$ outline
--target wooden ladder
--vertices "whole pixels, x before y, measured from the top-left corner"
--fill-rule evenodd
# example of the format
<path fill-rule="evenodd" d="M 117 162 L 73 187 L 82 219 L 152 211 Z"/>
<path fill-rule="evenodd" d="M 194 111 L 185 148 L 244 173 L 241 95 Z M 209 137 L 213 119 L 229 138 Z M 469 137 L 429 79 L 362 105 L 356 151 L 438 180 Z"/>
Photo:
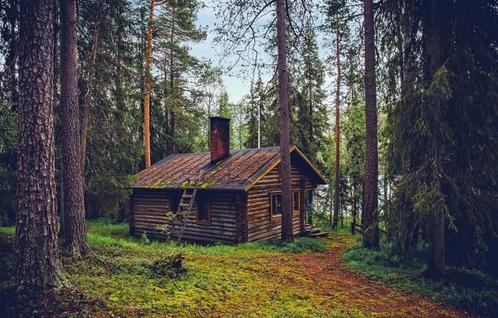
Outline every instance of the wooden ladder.
<path fill-rule="evenodd" d="M 180 200 L 178 208 L 176 212 L 176 218 L 175 223 L 179 222 L 179 228 L 177 234 L 177 244 L 180 243 L 186 226 L 188 221 L 189 216 L 192 211 L 195 200 L 197 193 L 204 171 L 205 170 L 201 169 L 198 176 L 197 180 L 195 181 L 194 188 L 190 188 L 186 187 L 183 192 Z"/>

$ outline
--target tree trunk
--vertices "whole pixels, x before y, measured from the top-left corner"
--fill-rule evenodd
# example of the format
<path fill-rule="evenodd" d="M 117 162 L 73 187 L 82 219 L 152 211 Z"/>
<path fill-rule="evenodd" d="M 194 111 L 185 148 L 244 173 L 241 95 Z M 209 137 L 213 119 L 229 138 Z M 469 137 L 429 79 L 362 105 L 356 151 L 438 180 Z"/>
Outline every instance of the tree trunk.
<path fill-rule="evenodd" d="M 353 186 L 352 197 L 352 218 L 351 229 L 351 233 L 353 236 L 356 232 L 357 216 L 357 205 L 356 188 L 357 187 Z"/>
<path fill-rule="evenodd" d="M 91 53 L 91 57 L 90 64 L 88 68 L 87 91 L 84 97 L 81 107 L 82 114 L 81 117 L 81 134 L 80 138 L 81 158 L 81 163 L 82 173 L 84 173 L 86 164 L 86 154 L 88 135 L 89 125 L 90 105 L 93 100 L 93 93 L 95 78 L 95 73 L 98 43 L 100 34 L 100 16 L 95 23 L 95 29 L 92 38 Z"/>
<path fill-rule="evenodd" d="M 175 80 L 174 73 L 174 52 L 173 47 L 175 31 L 175 9 L 173 4 L 172 11 L 170 37 L 170 94 L 171 98 L 170 111 L 171 118 L 170 125 L 170 131 L 172 142 L 172 147 L 171 149 L 172 153 L 176 153 L 176 109 L 175 105 L 176 101 Z"/>
<path fill-rule="evenodd" d="M 64 198 L 64 212 L 64 223 L 62 237 L 62 245 L 65 251 L 75 258 L 86 256 L 89 251 L 86 235 L 81 159 L 79 115 L 78 90 L 78 62 L 76 28 L 76 0 L 60 0 L 61 37 L 60 41 L 61 63 L 60 67 L 61 95 L 61 107 L 62 147 Z"/>
<path fill-rule="evenodd" d="M 364 214 L 364 222 L 363 243 L 366 248 L 379 248 L 379 239 L 377 219 L 378 169 L 377 129 L 376 89 L 375 68 L 375 50 L 374 27 L 373 0 L 364 0 L 364 19 L 365 41 L 365 91 L 366 103 L 365 107 L 366 121 L 365 169 Z"/>
<path fill-rule="evenodd" d="M 279 93 L 280 115 L 280 148 L 281 162 L 280 166 L 281 182 L 282 216 L 282 226 L 281 239 L 285 242 L 293 241 L 292 224 L 291 195 L 291 179 L 290 145 L 289 124 L 288 87 L 286 33 L 285 0 L 276 0 L 277 20 L 277 31 L 278 63 Z"/>
<path fill-rule="evenodd" d="M 336 31 L 336 68 L 337 72 L 336 85 L 336 105 L 335 120 L 336 124 L 335 131 L 335 144 L 336 148 L 335 159 L 335 178 L 334 213 L 332 228 L 336 229 L 338 225 L 339 212 L 340 208 L 340 145 L 340 83 L 341 79 L 340 56 L 340 36 L 339 31 Z"/>
<path fill-rule="evenodd" d="M 428 0 L 423 3 L 422 28 L 424 72 L 424 85 L 429 88 L 432 83 L 435 74 L 444 63 L 447 57 L 445 55 L 449 51 L 450 23 L 449 12 L 451 12 L 452 2 L 449 0 Z M 438 278 L 444 276 L 445 272 L 445 215 L 442 206 L 432 210 L 428 222 L 429 244 L 429 251 L 428 264 L 426 273 L 428 277 Z M 440 148 L 441 134 L 438 129 L 437 116 L 433 116 L 431 125 L 432 129 L 430 143 L 431 159 L 431 163 L 429 167 L 428 181 L 431 186 L 431 190 L 437 190 L 434 192 L 442 192 L 441 185 L 441 176 L 443 175 Z M 431 109 L 433 113 L 441 111 L 442 103 L 439 96 L 427 96 L 427 109 Z"/>
<path fill-rule="evenodd" d="M 150 82 L 151 78 L 151 64 L 152 44 L 153 28 L 154 6 L 154 0 L 150 0 L 150 7 L 149 18 L 147 28 L 146 54 L 145 58 L 144 99 L 144 134 L 145 156 L 145 168 L 149 168 L 151 165 L 150 136 L 150 94 L 151 86 Z"/>
<path fill-rule="evenodd" d="M 52 289 L 65 286 L 66 282 L 62 273 L 58 249 L 58 241 L 56 225 L 56 206 L 55 159 L 53 117 L 53 39 L 54 1 L 48 0 L 32 1 L 22 0 L 20 4 L 20 49 L 19 80 L 20 104 L 18 110 L 17 212 L 16 225 L 16 283 L 20 292 L 37 296 Z"/>

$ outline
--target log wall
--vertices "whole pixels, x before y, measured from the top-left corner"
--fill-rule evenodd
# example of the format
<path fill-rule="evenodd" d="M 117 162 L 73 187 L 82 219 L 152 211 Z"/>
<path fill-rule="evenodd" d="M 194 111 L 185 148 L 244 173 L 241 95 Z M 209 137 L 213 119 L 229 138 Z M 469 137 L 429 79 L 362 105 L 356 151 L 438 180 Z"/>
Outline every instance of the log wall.
<path fill-rule="evenodd" d="M 281 234 L 281 216 L 271 216 L 271 194 L 280 194 L 281 184 L 279 174 L 279 166 L 276 166 L 267 174 L 262 178 L 248 191 L 247 222 L 248 241 L 262 240 L 272 238 L 280 238 Z M 297 235 L 304 231 L 305 195 L 306 191 L 316 187 L 302 170 L 299 166 L 293 165 L 291 171 L 291 181 L 292 191 L 301 191 L 301 202 L 300 213 L 293 213 L 293 234 Z"/>
<path fill-rule="evenodd" d="M 231 192 L 209 192 L 210 208 L 210 223 L 197 222 L 197 199 L 195 202 L 192 210 L 190 214 L 183 234 L 182 239 L 195 241 L 208 242 L 224 242 L 231 243 L 243 240 L 240 236 L 240 222 L 244 222 L 243 218 L 237 215 L 237 202 L 239 202 L 239 206 L 246 204 L 242 195 Z M 175 192 L 160 190 L 148 190 L 134 189 L 132 199 L 133 215 L 130 219 L 130 228 L 133 229 L 133 234 L 139 236 L 144 232 L 151 237 L 161 239 L 166 238 L 155 227 L 166 224 L 165 215 L 170 209 L 170 196 L 176 194 Z M 202 190 L 199 190 L 198 195 L 202 195 Z"/>

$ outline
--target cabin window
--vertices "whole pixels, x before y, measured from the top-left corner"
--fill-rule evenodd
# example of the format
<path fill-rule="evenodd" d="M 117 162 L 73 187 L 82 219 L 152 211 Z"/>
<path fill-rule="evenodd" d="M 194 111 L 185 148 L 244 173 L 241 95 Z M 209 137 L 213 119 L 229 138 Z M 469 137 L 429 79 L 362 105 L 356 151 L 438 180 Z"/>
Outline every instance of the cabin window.
<path fill-rule="evenodd" d="M 294 191 L 292 194 L 292 200 L 293 212 L 299 212 L 300 210 L 300 192 L 298 191 Z"/>
<path fill-rule="evenodd" d="M 181 194 L 172 194 L 170 197 L 170 209 L 172 213 L 176 213 L 178 209 L 181 196 L 179 195 Z"/>
<path fill-rule="evenodd" d="M 197 210 L 198 211 L 197 218 L 198 221 L 204 223 L 209 223 L 210 221 L 210 200 L 205 196 L 199 196 Z"/>
<path fill-rule="evenodd" d="M 275 195 L 271 195 L 271 215 L 273 216 L 277 215 L 281 215 L 282 211 L 281 204 L 281 195 L 279 194 L 273 194 Z"/>
<path fill-rule="evenodd" d="M 312 205 L 313 201 L 313 190 L 308 190 L 307 195 L 307 203 L 310 207 Z"/>

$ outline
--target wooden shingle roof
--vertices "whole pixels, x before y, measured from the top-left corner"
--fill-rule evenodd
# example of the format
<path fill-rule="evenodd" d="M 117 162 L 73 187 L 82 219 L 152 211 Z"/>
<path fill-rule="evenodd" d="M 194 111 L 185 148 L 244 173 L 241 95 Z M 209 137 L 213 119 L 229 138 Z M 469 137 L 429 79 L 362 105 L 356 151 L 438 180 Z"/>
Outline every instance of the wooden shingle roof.
<path fill-rule="evenodd" d="M 137 180 L 131 188 L 154 189 L 176 189 L 188 187 L 192 181 L 197 179 L 200 169 L 204 169 L 200 187 L 205 189 L 222 190 L 247 190 L 262 176 L 274 167 L 280 162 L 280 147 L 263 148 L 245 149 L 233 151 L 229 157 L 213 164 L 210 159 L 210 152 L 179 154 L 171 155 L 158 162 L 147 169 L 143 170 L 136 174 Z M 302 158 L 321 182 L 318 183 L 326 183 L 325 178 L 295 146 L 291 146 L 291 152 L 295 152 L 298 156 Z"/>

